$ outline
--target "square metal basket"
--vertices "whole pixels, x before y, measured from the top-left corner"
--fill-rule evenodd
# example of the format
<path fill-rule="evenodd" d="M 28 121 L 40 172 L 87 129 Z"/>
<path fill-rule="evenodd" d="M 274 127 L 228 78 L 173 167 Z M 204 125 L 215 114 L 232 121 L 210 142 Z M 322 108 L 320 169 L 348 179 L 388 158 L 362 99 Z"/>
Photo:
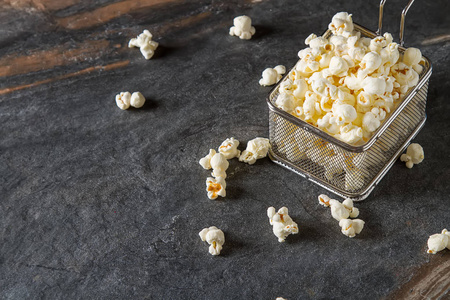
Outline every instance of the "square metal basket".
<path fill-rule="evenodd" d="M 269 135 L 271 146 L 269 157 L 276 163 L 300 175 L 334 193 L 342 197 L 357 200 L 363 200 L 368 196 L 424 125 L 426 118 L 425 112 L 429 79 L 432 72 L 431 62 L 423 56 L 423 69 L 419 76 L 419 81 L 417 85 L 409 90 L 399 106 L 395 109 L 374 134 L 364 145 L 354 146 L 339 140 L 316 127 L 276 107 L 275 103 L 280 85 L 288 77 L 289 71 L 269 94 L 267 101 L 269 108 Z M 355 30 L 360 31 L 362 36 L 373 38 L 378 34 L 354 23 Z M 327 39 L 332 34 L 328 29 L 323 35 Z M 406 48 L 399 46 L 399 50 L 402 54 Z"/>

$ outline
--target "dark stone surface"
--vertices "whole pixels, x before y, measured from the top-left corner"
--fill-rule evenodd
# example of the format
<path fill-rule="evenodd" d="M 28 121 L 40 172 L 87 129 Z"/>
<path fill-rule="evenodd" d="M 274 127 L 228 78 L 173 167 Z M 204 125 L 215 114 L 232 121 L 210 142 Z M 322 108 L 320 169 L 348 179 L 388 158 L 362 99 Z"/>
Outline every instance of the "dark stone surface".
<path fill-rule="evenodd" d="M 55 19 L 83 11 L 82 2 L 51 13 L 14 7 L 1 12 L 0 55 L 25 55 L 29 49 L 44 51 L 64 43 L 80 43 L 87 39 L 105 39 L 122 47 L 101 50 L 97 56 L 66 65 L 4 77 L 0 82 L 3 89 L 24 85 L 54 77 L 52 81 L 0 95 L 0 299 L 275 299 L 278 295 L 288 299 L 375 299 L 388 297 L 416 275 L 423 265 L 448 263 L 450 257 L 448 249 L 434 256 L 425 253 L 428 236 L 450 226 L 450 162 L 449 45 L 450 23 L 448 1 L 416 1 L 407 16 L 406 45 L 418 47 L 434 63 L 427 104 L 428 121 L 415 140 L 424 146 L 426 159 L 409 171 L 402 162 L 397 162 L 366 201 L 356 204 L 366 225 L 362 233 L 353 239 L 346 238 L 328 211 L 317 204 L 317 196 L 323 189 L 274 164 L 267 157 L 250 166 L 232 159 L 228 172 L 226 198 L 211 202 L 205 195 L 205 179 L 210 173 L 199 166 L 198 160 L 228 137 L 240 139 L 242 151 L 247 141 L 257 136 L 268 136 L 268 111 L 265 99 L 269 89 L 258 86 L 261 71 L 279 64 L 293 66 L 307 34 L 323 32 L 334 13 L 342 11 L 353 13 L 354 21 L 374 29 L 377 23 L 378 1 L 291 1 L 240 2 L 204 1 L 174 2 L 127 13 L 102 24 L 74 30 L 57 27 Z M 299 234 L 289 237 L 285 243 L 278 243 L 266 216 L 266 207 L 286 205 L 300 228 Z M 150 30 L 161 45 L 154 59 L 146 61 L 138 50 L 126 48 L 128 40 L 146 28 Z M 197 235 L 201 229 L 214 224 L 225 232 L 226 242 L 220 257 L 212 257 Z M 245 41 L 227 35 L 234 16 L 251 15 L 257 32 L 253 40 Z M 114 103 L 114 95 L 125 90 L 142 92 L 148 100 L 142 109 L 119 110 Z M 388 2 L 385 9 L 384 30 L 397 34 L 402 1 Z M 77 76 L 57 77 L 96 65 L 103 65 L 128 59 L 130 64 L 118 69 L 97 69 Z M 177 21 L 196 15 L 205 16 L 185 23 Z M 90 11 L 104 4 L 85 4 Z M 37 27 L 51 20 L 45 28 Z M 440 295 L 448 294 L 448 286 Z"/>

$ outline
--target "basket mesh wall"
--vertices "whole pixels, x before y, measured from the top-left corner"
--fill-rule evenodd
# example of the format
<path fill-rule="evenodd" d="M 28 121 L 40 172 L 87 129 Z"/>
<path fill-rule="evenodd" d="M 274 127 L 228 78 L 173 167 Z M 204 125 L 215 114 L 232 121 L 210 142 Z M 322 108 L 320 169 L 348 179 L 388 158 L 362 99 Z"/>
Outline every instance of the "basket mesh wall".
<path fill-rule="evenodd" d="M 361 152 L 352 152 L 319 137 L 313 132 L 306 130 L 301 125 L 296 125 L 277 112 L 269 110 L 269 134 L 272 147 L 271 154 L 275 159 L 300 173 L 313 178 L 320 183 L 326 186 L 336 193 L 345 195 L 354 198 L 362 194 L 375 184 L 379 177 L 383 175 L 383 171 L 390 167 L 389 162 L 396 154 L 424 119 L 428 86 L 428 80 L 373 145 L 368 150 Z M 279 94 L 276 89 L 270 96 L 270 100 L 273 104 Z"/>

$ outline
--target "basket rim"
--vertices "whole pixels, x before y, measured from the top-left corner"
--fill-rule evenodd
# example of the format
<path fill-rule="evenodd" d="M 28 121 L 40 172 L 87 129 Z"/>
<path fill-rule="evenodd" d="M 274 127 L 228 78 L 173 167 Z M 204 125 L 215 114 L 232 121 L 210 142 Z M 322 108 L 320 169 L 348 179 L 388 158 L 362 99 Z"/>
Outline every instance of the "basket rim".
<path fill-rule="evenodd" d="M 278 115 L 286 119 L 295 125 L 313 133 L 317 135 L 324 140 L 334 144 L 348 151 L 357 153 L 367 151 L 379 138 L 386 130 L 389 126 L 427 82 L 431 75 L 432 71 L 432 65 L 430 60 L 426 56 L 422 55 L 424 62 L 424 69 L 421 73 L 418 84 L 411 89 L 400 104 L 383 123 L 366 143 L 356 146 L 342 141 L 320 129 L 288 113 L 274 105 L 271 100 L 273 94 L 278 90 L 280 85 L 294 68 L 296 64 L 291 68 L 285 74 L 275 86 L 270 91 L 266 99 L 269 109 Z M 354 22 L 355 29 L 367 36 L 373 38 L 377 36 L 376 33 Z M 328 28 L 321 36 L 326 36 L 331 34 L 331 32 Z M 404 52 L 406 48 L 399 45 L 399 51 Z"/>

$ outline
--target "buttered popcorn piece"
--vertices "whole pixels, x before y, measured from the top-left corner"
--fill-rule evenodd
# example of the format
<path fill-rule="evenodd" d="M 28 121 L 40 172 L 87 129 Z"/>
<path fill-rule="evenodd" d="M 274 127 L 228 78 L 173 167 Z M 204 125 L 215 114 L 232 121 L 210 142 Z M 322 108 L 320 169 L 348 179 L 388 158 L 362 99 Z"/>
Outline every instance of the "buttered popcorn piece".
<path fill-rule="evenodd" d="M 232 36 L 237 36 L 241 39 L 247 39 L 245 40 L 251 39 L 251 38 L 255 33 L 255 28 L 251 25 L 252 21 L 250 17 L 243 15 L 244 16 L 239 16 L 233 19 L 233 26 L 230 28 L 229 33 Z"/>
<path fill-rule="evenodd" d="M 212 226 L 208 228 L 204 228 L 201 232 L 200 230 L 199 235 L 202 241 L 206 241 L 210 246 L 209 249 L 209 253 L 212 255 L 219 255 L 225 242 L 225 237 L 223 231 L 219 229 L 215 226 Z"/>
<path fill-rule="evenodd" d="M 226 159 L 231 159 L 235 157 L 239 157 L 240 156 L 240 152 L 237 148 L 239 145 L 239 141 L 233 137 L 229 138 L 227 138 L 219 147 L 218 151 L 222 154 L 223 154 Z"/>
<path fill-rule="evenodd" d="M 226 195 L 226 183 L 224 178 L 220 177 L 214 178 L 209 176 L 206 180 L 206 187 L 207 195 L 209 199 L 214 200 L 218 198 L 218 196 L 225 197 Z"/>
<path fill-rule="evenodd" d="M 406 154 L 402 154 L 400 158 L 402 162 L 406 162 L 406 167 L 411 168 L 415 165 L 413 164 L 418 164 L 422 162 L 424 158 L 424 153 L 423 149 L 420 145 L 416 143 L 413 143 L 409 145 L 407 149 Z"/>
<path fill-rule="evenodd" d="M 212 157 L 216 154 L 216 151 L 214 149 L 210 149 L 209 154 L 204 157 L 200 159 L 199 163 L 203 168 L 208 170 L 212 168 L 211 165 L 211 161 Z"/>
<path fill-rule="evenodd" d="M 420 50 L 416 48 L 410 47 L 405 50 L 402 61 L 405 64 L 412 67 L 418 74 L 422 71 L 422 67 L 418 64 L 420 63 L 422 59 L 422 55 Z"/>
<path fill-rule="evenodd" d="M 142 54 L 147 60 L 151 59 L 154 54 L 154 52 L 158 46 L 160 44 L 156 43 L 158 42 L 152 41 L 152 35 L 148 30 L 144 30 L 143 33 L 142 33 L 135 38 L 132 38 L 129 42 L 128 46 L 129 48 L 134 47 L 139 47 Z"/>
<path fill-rule="evenodd" d="M 284 73 L 285 75 L 286 70 L 284 66 L 280 65 L 277 66 L 273 68 L 266 68 L 262 73 L 262 77 L 259 81 L 260 86 L 268 86 L 276 84 L 281 78 Z"/>
<path fill-rule="evenodd" d="M 361 232 L 363 228 L 365 223 L 363 220 L 357 219 L 343 219 L 339 221 L 339 225 L 341 228 L 341 232 L 345 235 L 351 238 L 355 237 L 355 236 Z"/>
<path fill-rule="evenodd" d="M 128 109 L 130 107 L 131 95 L 129 92 L 121 92 L 115 96 L 116 105 L 121 109 L 124 110 Z"/>
<path fill-rule="evenodd" d="M 275 103 L 277 107 L 285 111 L 290 113 L 291 112 L 295 109 L 296 105 L 295 99 L 293 95 L 288 94 L 284 93 L 280 93 L 282 94 L 279 94 Z"/>
<path fill-rule="evenodd" d="M 212 175 L 213 176 L 217 178 L 218 177 L 226 178 L 226 170 L 228 169 L 229 163 L 226 158 L 222 153 L 217 153 L 212 156 L 212 157 L 210 161 L 210 164 L 213 170 Z"/>
<path fill-rule="evenodd" d="M 358 217 L 360 211 L 355 207 L 353 206 L 353 202 L 350 198 L 345 199 L 342 203 L 337 200 L 331 199 L 326 195 L 322 194 L 318 196 L 318 200 L 320 204 L 326 207 L 331 207 L 331 213 L 332 217 L 338 221 L 349 218 L 349 217 L 354 218 Z"/>
<path fill-rule="evenodd" d="M 248 163 L 250 165 L 255 163 L 257 159 L 260 159 L 266 157 L 270 147 L 269 139 L 265 138 L 258 137 L 249 141 L 247 144 L 247 148 L 241 154 L 239 158 L 239 161 Z"/>
<path fill-rule="evenodd" d="M 136 108 L 140 108 L 144 105 L 146 100 L 144 96 L 139 92 L 135 92 L 131 95 L 130 104 L 130 105 Z"/>
<path fill-rule="evenodd" d="M 427 253 L 434 254 L 446 248 L 450 249 L 450 232 L 449 232 L 445 229 L 444 228 L 440 234 L 434 234 L 430 236 L 427 243 L 428 247 Z"/>
<path fill-rule="evenodd" d="M 291 234 L 298 234 L 298 225 L 291 218 L 288 214 L 288 209 L 285 207 L 280 208 L 277 213 L 274 207 L 269 207 L 267 211 L 268 216 L 270 221 L 270 223 L 273 227 L 273 234 L 277 237 L 279 242 L 284 242 L 287 236 Z"/>
<path fill-rule="evenodd" d="M 335 35 L 339 35 L 350 36 L 354 28 L 352 19 L 351 16 L 353 15 L 346 13 L 348 12 L 341 12 L 334 15 L 330 24 L 329 23 L 329 28 L 333 33 Z"/>

